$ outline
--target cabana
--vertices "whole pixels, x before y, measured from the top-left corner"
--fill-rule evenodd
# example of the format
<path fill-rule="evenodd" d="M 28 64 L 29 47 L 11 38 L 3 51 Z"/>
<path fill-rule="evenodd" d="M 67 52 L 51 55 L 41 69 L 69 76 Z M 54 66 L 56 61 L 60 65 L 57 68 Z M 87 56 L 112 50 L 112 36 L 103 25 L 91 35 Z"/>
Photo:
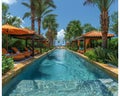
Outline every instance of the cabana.
<path fill-rule="evenodd" d="M 97 40 L 95 41 L 103 39 L 102 38 L 102 33 L 99 31 L 89 31 L 91 32 L 86 32 L 88 33 L 81 35 L 83 36 L 76 37 L 75 40 L 77 43 L 78 47 L 80 47 L 80 43 L 83 42 L 84 47 L 83 45 L 83 50 L 85 53 L 88 45 L 91 46 L 92 46 L 91 42 Z M 111 37 L 114 37 L 114 34 L 108 34 L 107 37 L 109 39 L 111 39 Z"/>
<path fill-rule="evenodd" d="M 2 26 L 2 34 L 6 34 L 8 37 L 8 35 L 12 37 L 26 40 L 26 48 L 27 46 L 27 41 L 30 40 L 32 41 L 32 45 L 31 43 L 32 47 L 31 45 L 32 49 L 32 56 L 34 56 L 34 43 L 36 40 L 40 40 L 40 41 L 44 39 L 46 39 L 41 35 L 36 34 L 36 32 L 28 29 L 23 28 L 19 28 L 12 26 L 8 24 L 6 24 Z M 7 47 L 8 49 L 8 44 Z"/>

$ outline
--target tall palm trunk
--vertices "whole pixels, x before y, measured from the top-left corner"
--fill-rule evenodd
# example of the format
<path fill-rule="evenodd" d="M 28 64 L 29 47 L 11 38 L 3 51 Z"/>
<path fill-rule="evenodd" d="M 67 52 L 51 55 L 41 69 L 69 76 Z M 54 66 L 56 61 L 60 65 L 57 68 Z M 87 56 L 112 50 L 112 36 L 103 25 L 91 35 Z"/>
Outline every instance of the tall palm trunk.
<path fill-rule="evenodd" d="M 35 15 L 31 14 L 31 20 L 32 18 L 31 23 L 31 30 L 32 30 L 36 29 L 33 27 L 35 26 L 34 23 L 34 16 Z"/>
<path fill-rule="evenodd" d="M 101 23 L 102 37 L 102 46 L 103 48 L 107 48 L 107 37 L 109 24 L 109 20 L 108 11 L 102 11 L 101 16 Z"/>
<path fill-rule="evenodd" d="M 40 18 L 38 18 L 38 33 L 40 35 L 41 34 L 40 28 L 41 28 L 41 17 Z M 39 9 L 41 11 L 42 10 L 42 5 L 41 5 L 42 2 L 41 0 L 38 0 L 39 4 L 40 4 L 40 9 Z M 41 14 L 41 13 L 40 13 Z M 41 16 L 41 15 L 40 15 Z"/>
<path fill-rule="evenodd" d="M 49 40 L 50 40 L 50 46 L 53 46 L 53 38 L 51 36 Z"/>
<path fill-rule="evenodd" d="M 35 28 L 34 29 L 35 24 L 34 26 L 35 19 L 34 21 L 35 16 L 35 12 L 34 9 L 35 11 L 35 7 L 33 1 L 34 0 L 31 0 L 31 29 L 34 30 Z"/>
<path fill-rule="evenodd" d="M 53 37 L 51 35 L 51 46 L 53 46 Z"/>
<path fill-rule="evenodd" d="M 41 25 L 41 18 L 38 18 L 38 32 L 39 36 L 41 33 L 40 29 Z"/>
<path fill-rule="evenodd" d="M 49 37 L 48 35 L 49 38 L 48 38 L 50 42 L 50 46 L 53 46 L 52 37 L 52 33 L 50 28 L 48 28 L 48 33 Z"/>

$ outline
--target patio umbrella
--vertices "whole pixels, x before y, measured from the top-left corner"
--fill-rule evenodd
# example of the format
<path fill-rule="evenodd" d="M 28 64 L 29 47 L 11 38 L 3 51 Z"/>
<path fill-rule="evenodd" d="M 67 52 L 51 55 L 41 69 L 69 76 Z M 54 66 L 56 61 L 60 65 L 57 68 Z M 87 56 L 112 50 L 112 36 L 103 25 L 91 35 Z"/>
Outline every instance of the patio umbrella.
<path fill-rule="evenodd" d="M 22 35 L 27 34 L 27 31 L 26 30 L 22 30 L 22 28 L 18 28 L 14 26 L 7 24 L 6 24 L 2 26 L 2 32 L 3 34 L 12 35 Z"/>
<path fill-rule="evenodd" d="M 27 32 L 27 34 L 35 34 L 35 31 L 25 28 L 21 28 L 22 30 Z"/>
<path fill-rule="evenodd" d="M 26 31 L 21 29 L 22 28 L 18 28 L 14 26 L 7 24 L 6 24 L 2 26 L 2 34 L 6 34 L 7 36 L 6 40 L 7 38 L 6 46 L 7 51 L 8 49 L 8 35 L 23 35 L 27 33 Z"/>

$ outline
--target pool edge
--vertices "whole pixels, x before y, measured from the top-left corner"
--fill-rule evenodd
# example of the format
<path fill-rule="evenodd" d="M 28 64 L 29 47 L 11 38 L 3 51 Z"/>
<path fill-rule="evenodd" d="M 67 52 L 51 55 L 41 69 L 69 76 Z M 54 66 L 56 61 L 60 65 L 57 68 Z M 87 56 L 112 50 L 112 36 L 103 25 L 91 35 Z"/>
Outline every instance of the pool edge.
<path fill-rule="evenodd" d="M 4 75 L 2 77 L 2 86 L 3 86 L 13 78 L 18 74 L 25 68 L 29 65 L 33 63 L 31 62 L 33 62 L 40 58 L 53 51 L 54 50 L 55 50 L 55 48 L 53 49 L 48 51 L 49 52 L 44 52 L 43 54 L 39 54 L 29 59 L 19 63 L 15 66 L 13 67 L 15 68 L 9 71 Z"/>
<path fill-rule="evenodd" d="M 118 68 L 113 67 L 107 64 L 100 63 L 95 61 L 90 60 L 88 57 L 80 53 L 72 51 L 73 50 L 66 49 L 70 51 L 71 51 L 71 52 L 76 54 L 83 58 L 89 62 L 100 68 L 102 70 L 109 74 L 109 75 L 117 80 L 118 80 Z"/>

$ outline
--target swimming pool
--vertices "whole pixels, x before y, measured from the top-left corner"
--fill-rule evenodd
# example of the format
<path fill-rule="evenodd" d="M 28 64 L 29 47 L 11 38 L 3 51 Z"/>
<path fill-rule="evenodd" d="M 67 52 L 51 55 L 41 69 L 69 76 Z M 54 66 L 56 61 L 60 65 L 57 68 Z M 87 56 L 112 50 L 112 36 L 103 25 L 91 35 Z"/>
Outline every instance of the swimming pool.
<path fill-rule="evenodd" d="M 91 64 L 79 56 L 67 50 L 63 49 L 57 49 L 55 50 L 43 57 L 38 60 L 37 60 L 26 68 L 18 75 L 9 82 L 9 83 L 4 86 L 3 87 L 3 96 L 117 96 L 118 85 L 116 81 L 115 81 L 107 74 L 101 70 Z"/>

